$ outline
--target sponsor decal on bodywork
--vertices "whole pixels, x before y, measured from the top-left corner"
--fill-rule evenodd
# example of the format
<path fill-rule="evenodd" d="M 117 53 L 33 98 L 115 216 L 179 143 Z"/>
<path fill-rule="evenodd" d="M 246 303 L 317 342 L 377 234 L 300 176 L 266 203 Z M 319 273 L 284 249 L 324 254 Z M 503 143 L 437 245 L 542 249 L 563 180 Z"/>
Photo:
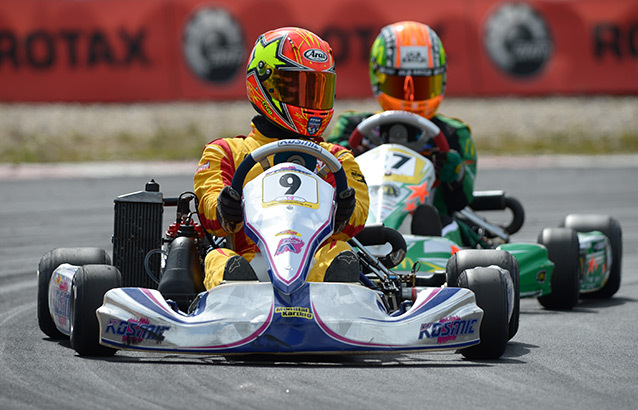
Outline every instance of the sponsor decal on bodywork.
<path fill-rule="evenodd" d="M 421 324 L 418 339 L 429 338 L 437 338 L 437 343 L 444 343 L 456 339 L 457 336 L 462 335 L 472 334 L 476 331 L 475 326 L 478 322 L 478 319 L 471 319 L 463 320 L 455 316 L 456 317 L 443 318 L 437 322 L 425 323 Z"/>
<path fill-rule="evenodd" d="M 164 340 L 164 332 L 170 329 L 170 326 L 156 325 L 151 325 L 148 319 L 142 318 L 138 320 L 132 319 L 125 321 L 117 319 L 109 319 L 104 332 L 105 334 L 122 335 L 122 342 L 128 345 L 133 344 L 137 344 L 145 340 L 154 340 L 160 343 Z"/>
<path fill-rule="evenodd" d="M 290 317 L 297 317 L 306 319 L 311 320 L 313 319 L 313 314 L 308 307 L 275 307 L 275 313 L 279 313 L 283 318 Z"/>
<path fill-rule="evenodd" d="M 303 246 L 305 242 L 300 239 L 291 237 L 281 239 L 277 247 L 275 254 L 275 256 L 282 254 L 286 252 L 291 252 L 296 254 L 300 253 Z"/>
<path fill-rule="evenodd" d="M 296 236 L 300 236 L 302 235 L 298 232 L 290 229 L 279 232 L 275 236 L 291 235 Z"/>
<path fill-rule="evenodd" d="M 541 284 L 545 282 L 547 278 L 547 273 L 545 269 L 538 271 L 536 275 L 536 279 L 539 284 Z"/>

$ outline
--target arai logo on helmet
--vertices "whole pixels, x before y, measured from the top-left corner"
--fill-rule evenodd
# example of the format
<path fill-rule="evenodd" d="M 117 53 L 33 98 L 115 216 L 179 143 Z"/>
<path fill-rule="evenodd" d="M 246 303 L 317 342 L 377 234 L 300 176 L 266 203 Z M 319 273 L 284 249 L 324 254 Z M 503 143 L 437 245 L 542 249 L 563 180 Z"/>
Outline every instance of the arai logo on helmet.
<path fill-rule="evenodd" d="M 319 49 L 307 49 L 303 54 L 304 57 L 309 60 L 315 62 L 319 62 L 319 63 L 328 61 L 328 54 L 323 51 Z"/>

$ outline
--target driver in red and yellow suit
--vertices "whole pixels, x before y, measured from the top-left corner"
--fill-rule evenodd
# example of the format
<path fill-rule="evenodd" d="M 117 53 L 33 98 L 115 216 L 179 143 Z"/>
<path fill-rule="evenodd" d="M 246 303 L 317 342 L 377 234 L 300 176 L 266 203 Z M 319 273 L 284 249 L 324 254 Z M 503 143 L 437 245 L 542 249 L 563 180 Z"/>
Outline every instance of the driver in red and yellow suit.
<path fill-rule="evenodd" d="M 367 185 L 351 151 L 339 145 L 324 142 L 321 135 L 332 117 L 335 79 L 333 58 L 329 45 L 311 32 L 296 28 L 284 28 L 265 33 L 258 40 L 249 60 L 247 78 L 248 96 L 258 113 L 251 123 L 252 131 L 245 137 L 226 138 L 213 141 L 205 147 L 194 180 L 194 188 L 199 201 L 199 210 L 204 228 L 217 237 L 226 237 L 228 247 L 211 250 L 205 258 L 205 287 L 209 289 L 220 284 L 222 280 L 245 280 L 256 279 L 255 273 L 249 263 L 259 251 L 255 243 L 245 234 L 241 214 L 241 204 L 229 191 L 234 172 L 247 155 L 256 149 L 278 139 L 301 138 L 314 141 L 334 155 L 343 166 L 349 188 L 345 194 L 337 200 L 334 234 L 324 242 L 315 254 L 315 263 L 308 275 L 308 281 L 338 281 L 357 282 L 359 277 L 359 262 L 347 241 L 363 229 L 367 217 L 369 202 Z M 296 72 L 288 64 L 285 71 L 277 68 L 286 61 L 281 54 L 286 54 L 287 59 L 296 59 L 296 66 L 305 66 L 303 70 Z M 244 183 L 253 179 L 263 171 L 258 163 L 248 174 Z M 296 80 L 306 85 L 304 92 L 291 98 Z M 329 172 L 324 179 L 335 187 L 334 176 Z M 275 42 L 284 41 L 282 47 L 269 47 Z M 289 112 L 289 121 L 282 121 L 281 116 Z M 304 52 L 305 47 L 313 52 Z"/>

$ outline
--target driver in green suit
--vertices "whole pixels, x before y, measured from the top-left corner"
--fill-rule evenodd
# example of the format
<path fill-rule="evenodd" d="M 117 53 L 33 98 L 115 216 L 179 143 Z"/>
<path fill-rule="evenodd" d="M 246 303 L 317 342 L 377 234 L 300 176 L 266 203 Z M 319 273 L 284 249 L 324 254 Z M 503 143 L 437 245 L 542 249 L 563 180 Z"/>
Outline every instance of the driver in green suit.
<path fill-rule="evenodd" d="M 369 72 L 373 91 L 383 110 L 404 110 L 423 116 L 437 125 L 450 144 L 450 152 L 438 153 L 432 144 L 422 145 L 419 139 L 420 131 L 413 127 L 408 127 L 408 146 L 431 159 L 435 166 L 438 183 L 433 204 L 440 216 L 443 235 L 464 246 L 460 227 L 452 217 L 454 213 L 468 205 L 473 200 L 474 180 L 476 175 L 477 157 L 469 126 L 460 120 L 438 114 L 437 110 L 443 98 L 446 84 L 446 55 L 442 44 L 436 33 L 427 25 L 412 21 L 404 21 L 385 26 L 373 43 L 370 55 Z M 364 137 L 359 147 L 349 147 L 348 138 L 359 123 L 376 113 L 347 111 L 338 117 L 335 125 L 327 140 L 350 148 L 357 155 L 385 142 L 382 138 L 383 130 L 374 130 L 371 136 Z"/>

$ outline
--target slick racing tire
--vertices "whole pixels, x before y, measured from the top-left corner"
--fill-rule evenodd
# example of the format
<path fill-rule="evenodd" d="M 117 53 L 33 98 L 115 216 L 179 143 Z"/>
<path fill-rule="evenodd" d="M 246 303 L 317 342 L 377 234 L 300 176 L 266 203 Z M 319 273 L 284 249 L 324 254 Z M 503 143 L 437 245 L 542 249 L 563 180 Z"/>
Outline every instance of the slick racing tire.
<path fill-rule="evenodd" d="M 610 298 L 619 290 L 621 281 L 622 257 L 622 232 L 620 224 L 617 220 L 607 215 L 585 214 L 570 214 L 564 218 L 563 224 L 565 227 L 573 229 L 578 232 L 600 231 L 607 237 L 611 245 L 612 255 L 612 263 L 609 278 L 603 287 L 596 291 L 582 294 L 582 298 Z"/>
<path fill-rule="evenodd" d="M 111 356 L 115 353 L 116 349 L 104 346 L 99 343 L 100 334 L 96 311 L 103 303 L 104 296 L 108 290 L 122 286 L 121 272 L 115 267 L 106 265 L 84 265 L 78 270 L 73 279 L 71 301 L 71 318 L 70 341 L 72 348 L 81 356 Z"/>
<path fill-rule="evenodd" d="M 477 305 L 484 311 L 480 327 L 480 344 L 461 350 L 461 354 L 468 359 L 477 360 L 494 360 L 500 358 L 505 351 L 509 338 L 507 282 L 500 270 L 493 268 L 480 267 L 463 271 L 458 279 L 459 286 L 474 291 Z"/>
<path fill-rule="evenodd" d="M 37 274 L 38 291 L 37 296 L 37 314 L 39 326 L 42 332 L 53 339 L 62 339 L 67 337 L 58 330 L 50 314 L 48 298 L 49 285 L 50 279 L 55 269 L 60 265 L 64 263 L 79 266 L 87 264 L 103 264 L 110 265 L 111 261 L 110 256 L 102 249 L 94 247 L 79 247 L 75 248 L 56 248 L 46 253 L 41 259 L 39 263 Z"/>
<path fill-rule="evenodd" d="M 548 309 L 565 310 L 571 309 L 578 303 L 580 288 L 580 283 L 581 267 L 579 249 L 579 243 L 576 231 L 569 228 L 544 228 L 540 233 L 538 237 L 538 243 L 543 244 L 547 249 L 549 259 L 555 264 L 551 278 L 551 291 L 548 295 L 539 296 L 538 299 L 541 305 Z"/>
<path fill-rule="evenodd" d="M 516 335 L 519 327 L 520 305 L 520 273 L 518 264 L 515 258 L 508 252 L 504 250 L 478 249 L 464 249 L 454 254 L 447 262 L 446 271 L 448 286 L 458 286 L 458 278 L 464 270 L 479 267 L 486 267 L 495 265 L 507 270 L 510 274 L 514 289 L 514 296 L 512 314 L 509 321 L 508 336 L 509 341 Z"/>

